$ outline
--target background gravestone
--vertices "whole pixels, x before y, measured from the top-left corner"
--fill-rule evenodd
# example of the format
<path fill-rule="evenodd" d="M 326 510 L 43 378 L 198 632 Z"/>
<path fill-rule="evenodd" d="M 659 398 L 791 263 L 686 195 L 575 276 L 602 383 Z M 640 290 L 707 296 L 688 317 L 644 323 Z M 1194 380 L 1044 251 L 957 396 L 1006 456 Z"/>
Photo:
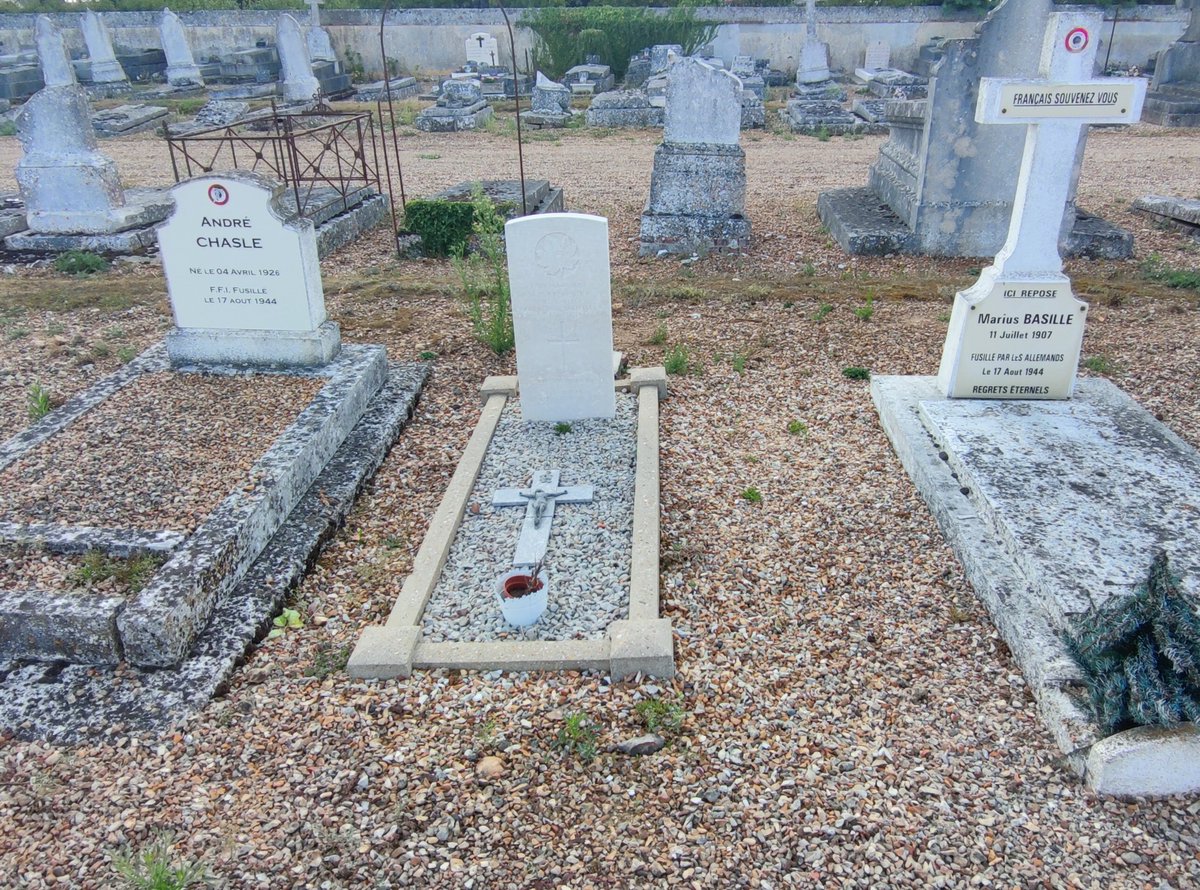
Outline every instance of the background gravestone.
<path fill-rule="evenodd" d="M 160 18 L 160 40 L 167 64 L 166 75 L 169 86 L 176 88 L 192 88 L 204 86 L 204 81 L 200 71 L 196 64 L 182 24 L 177 15 L 165 7 Z"/>
<path fill-rule="evenodd" d="M 287 13 L 279 15 L 276 38 L 281 67 L 281 90 L 285 100 L 291 102 L 309 102 L 316 98 L 320 90 L 320 83 L 313 74 L 303 33 L 296 19 Z"/>
<path fill-rule="evenodd" d="M 608 223 L 603 217 L 558 212 L 509 220 L 505 228 L 522 418 L 526 420 L 558 422 L 591 418 L 612 418 L 615 413 Z"/>
<path fill-rule="evenodd" d="M 469 36 L 465 41 L 465 57 L 467 62 L 486 67 L 495 67 L 499 65 L 498 43 L 495 37 L 486 32 L 477 32 Z"/>
<path fill-rule="evenodd" d="M 167 336 L 167 349 L 173 364 L 216 363 L 243 366 L 286 366 L 326 364 L 337 354 L 341 342 L 337 324 L 327 321 L 314 226 L 309 219 L 286 215 L 279 204 L 285 186 L 255 174 L 235 171 L 191 179 L 174 186 L 175 211 L 157 234 L 176 326 Z"/>
<path fill-rule="evenodd" d="M 93 11 L 88 9 L 83 18 L 82 29 L 89 55 L 91 71 L 91 81 L 96 84 L 119 83 L 128 83 L 127 76 L 115 56 L 109 32 L 106 23 Z"/>
<path fill-rule="evenodd" d="M 1200 127 L 1200 0 L 1185 0 L 1184 5 L 1191 8 L 1189 23 L 1185 32 L 1178 41 L 1158 56 L 1149 94 L 1144 107 L 1143 121 L 1164 126 L 1179 127 Z"/>

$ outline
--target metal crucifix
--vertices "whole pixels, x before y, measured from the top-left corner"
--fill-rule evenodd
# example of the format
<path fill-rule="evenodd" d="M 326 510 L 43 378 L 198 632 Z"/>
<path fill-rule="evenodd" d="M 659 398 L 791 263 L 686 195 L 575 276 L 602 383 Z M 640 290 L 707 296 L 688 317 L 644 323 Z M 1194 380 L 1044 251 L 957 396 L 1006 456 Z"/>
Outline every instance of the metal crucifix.
<path fill-rule="evenodd" d="M 548 547 L 551 526 L 556 504 L 579 504 L 592 502 L 594 494 L 594 485 L 559 486 L 560 470 L 554 469 L 534 472 L 531 486 L 527 489 L 508 488 L 495 491 L 492 501 L 493 507 L 525 506 L 526 510 L 513 561 L 514 566 L 522 567 L 533 566 L 543 559 Z"/>

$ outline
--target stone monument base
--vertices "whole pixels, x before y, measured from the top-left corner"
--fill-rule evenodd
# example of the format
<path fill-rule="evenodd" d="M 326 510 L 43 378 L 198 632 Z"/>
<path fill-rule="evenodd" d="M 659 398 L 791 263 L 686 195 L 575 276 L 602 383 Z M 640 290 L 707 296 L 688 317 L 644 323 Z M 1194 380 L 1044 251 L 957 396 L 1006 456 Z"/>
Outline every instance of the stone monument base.
<path fill-rule="evenodd" d="M 681 255 L 710 252 L 732 252 L 749 250 L 751 240 L 751 222 L 743 216 L 704 216 L 684 214 L 645 214 L 641 217 L 639 257 L 664 254 Z"/>
<path fill-rule="evenodd" d="M 639 255 L 684 254 L 746 250 L 750 247 L 751 225 L 743 215 L 745 192 L 745 152 L 737 145 L 663 142 L 656 150 L 649 197 L 641 221 Z"/>
<path fill-rule="evenodd" d="M 595 97 L 587 111 L 587 126 L 592 127 L 623 128 L 643 128 L 663 126 L 664 108 L 652 105 L 646 94 L 639 90 L 624 90 L 600 94 Z"/>
<path fill-rule="evenodd" d="M 435 106 L 424 109 L 416 116 L 415 124 L 418 129 L 424 132 L 453 132 L 478 129 L 493 117 L 492 107 L 482 100 L 469 106 L 458 108 Z"/>
<path fill-rule="evenodd" d="M 851 133 L 887 133 L 886 125 L 872 124 L 844 109 L 840 102 L 828 100 L 815 100 L 793 99 L 788 102 L 786 109 L 780 112 L 782 118 L 792 132 L 809 135 L 843 135 Z"/>
<path fill-rule="evenodd" d="M 42 228 L 77 228 L 74 232 L 35 231 L 31 229 L 14 232 L 3 239 L 3 247 L 9 251 L 35 253 L 58 253 L 73 249 L 105 254 L 129 254 L 140 253 L 156 244 L 155 232 L 158 224 L 170 214 L 173 204 L 169 191 L 164 189 L 131 189 L 125 193 L 125 205 L 103 213 L 73 214 L 26 214 L 26 224 Z"/>
<path fill-rule="evenodd" d="M 852 255 L 884 256 L 889 254 L 936 255 L 922 247 L 921 238 L 867 186 L 822 192 L 818 200 L 818 212 L 822 222 L 844 251 Z M 1126 259 L 1133 256 L 1133 237 L 1131 233 L 1085 211 L 1077 211 L 1076 223 L 1062 250 L 1064 256 L 1112 259 Z M 994 248 L 977 256 L 992 256 L 1004 240 L 1001 232 Z"/>
<path fill-rule="evenodd" d="M 241 367 L 300 367 L 324 365 L 331 361 L 340 351 L 340 329 L 336 322 L 326 321 L 314 331 L 283 331 L 174 328 L 166 335 L 166 350 L 172 366 L 192 366 L 208 364 Z"/>
<path fill-rule="evenodd" d="M 1166 127 L 1200 127 L 1200 85 L 1189 87 L 1177 85 L 1172 85 L 1165 88 L 1148 93 L 1143 105 L 1142 121 Z"/>
<path fill-rule="evenodd" d="M 570 112 L 556 114 L 548 112 L 536 111 L 524 111 L 520 114 L 522 125 L 537 129 L 565 128 L 575 115 Z"/>

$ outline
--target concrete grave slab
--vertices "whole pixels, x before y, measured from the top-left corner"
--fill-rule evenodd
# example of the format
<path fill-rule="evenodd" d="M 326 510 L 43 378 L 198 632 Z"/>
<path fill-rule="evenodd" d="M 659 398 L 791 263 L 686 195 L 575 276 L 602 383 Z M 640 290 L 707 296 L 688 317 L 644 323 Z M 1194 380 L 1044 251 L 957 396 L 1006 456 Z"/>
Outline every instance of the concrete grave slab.
<path fill-rule="evenodd" d="M 1098 792 L 1117 794 L 1182 794 L 1200 792 L 1200 775 L 1195 768 L 1196 730 L 1188 723 L 1171 730 L 1132 730 L 1104 738 L 1085 705 L 1081 674 L 1060 636 L 1063 617 L 1089 592 L 1100 601 L 1125 594 L 1144 577 L 1153 554 L 1142 547 L 1164 546 L 1181 561 L 1172 568 L 1184 575 L 1184 590 L 1197 591 L 1196 541 L 1200 531 L 1200 488 L 1200 455 L 1107 380 L 1080 379 L 1073 400 L 1059 403 L 945 400 L 937 389 L 935 377 L 873 377 L 870 389 L 883 426 L 901 462 L 921 494 L 1029 684 L 1042 719 L 1073 770 Z M 1031 487 L 1026 496 L 1012 501 L 999 493 L 1013 491 L 1004 476 L 1024 461 L 1021 476 Z M 1125 487 L 1144 484 L 1155 486 L 1134 506 Z M 1062 428 L 1055 430 L 1045 412 L 1061 413 Z M 1038 517 L 1055 516 L 1063 528 L 1052 529 Z M 1004 440 L 981 444 L 988 431 Z M 1145 481 L 1157 468 L 1164 478 Z"/>

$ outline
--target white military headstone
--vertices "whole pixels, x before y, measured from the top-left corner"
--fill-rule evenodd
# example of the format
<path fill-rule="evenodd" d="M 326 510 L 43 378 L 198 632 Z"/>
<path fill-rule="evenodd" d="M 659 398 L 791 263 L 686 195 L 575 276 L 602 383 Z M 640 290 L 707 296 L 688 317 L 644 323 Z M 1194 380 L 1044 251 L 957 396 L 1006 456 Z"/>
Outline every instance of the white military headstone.
<path fill-rule="evenodd" d="M 478 32 L 470 35 L 465 42 L 465 53 L 467 62 L 473 62 L 485 66 L 499 66 L 498 42 L 495 37 L 486 32 Z"/>
<path fill-rule="evenodd" d="M 91 79 L 93 83 L 118 83 L 127 81 L 127 77 L 120 63 L 116 59 L 109 31 L 103 19 L 91 9 L 85 13 L 82 25 L 82 31 L 88 51 L 91 71 Z"/>
<path fill-rule="evenodd" d="M 685 57 L 671 65 L 667 73 L 666 106 L 664 117 L 664 141 L 672 143 L 738 145 L 741 126 L 741 82 L 731 72 L 716 68 L 692 57 Z"/>
<path fill-rule="evenodd" d="M 885 41 L 873 41 L 866 46 L 864 65 L 865 70 L 882 70 L 890 67 L 890 47 Z"/>
<path fill-rule="evenodd" d="M 196 64 L 181 21 L 169 8 L 164 8 L 160 20 L 160 40 L 167 64 L 166 75 L 168 84 L 173 87 L 204 86 L 203 78 Z"/>
<path fill-rule="evenodd" d="M 612 418 L 615 413 L 608 223 L 603 217 L 569 213 L 533 215 L 508 221 L 505 231 L 522 416 L 527 420 L 556 422 L 592 418 Z"/>
<path fill-rule="evenodd" d="M 1007 240 L 992 265 L 984 269 L 977 283 L 956 296 L 939 372 L 939 388 L 949 397 L 1067 399 L 1073 392 L 1087 306 L 1072 294 L 1069 278 L 1063 272 L 1058 242 L 1081 132 L 1089 123 L 1133 123 L 1139 120 L 1147 82 L 1137 78 L 1091 78 L 1102 19 L 1098 14 L 1058 13 L 1051 16 L 1042 53 L 1042 80 L 982 78 L 975 119 L 981 123 L 1025 125 L 1028 129 Z"/>
<path fill-rule="evenodd" d="M 168 337 L 168 350 L 174 361 L 226 361 L 237 364 L 321 364 L 337 351 L 336 325 L 327 322 L 313 223 L 301 217 L 286 218 L 278 203 L 284 186 L 255 174 L 233 171 L 184 181 L 173 188 L 175 211 L 157 235 L 177 330 Z"/>

